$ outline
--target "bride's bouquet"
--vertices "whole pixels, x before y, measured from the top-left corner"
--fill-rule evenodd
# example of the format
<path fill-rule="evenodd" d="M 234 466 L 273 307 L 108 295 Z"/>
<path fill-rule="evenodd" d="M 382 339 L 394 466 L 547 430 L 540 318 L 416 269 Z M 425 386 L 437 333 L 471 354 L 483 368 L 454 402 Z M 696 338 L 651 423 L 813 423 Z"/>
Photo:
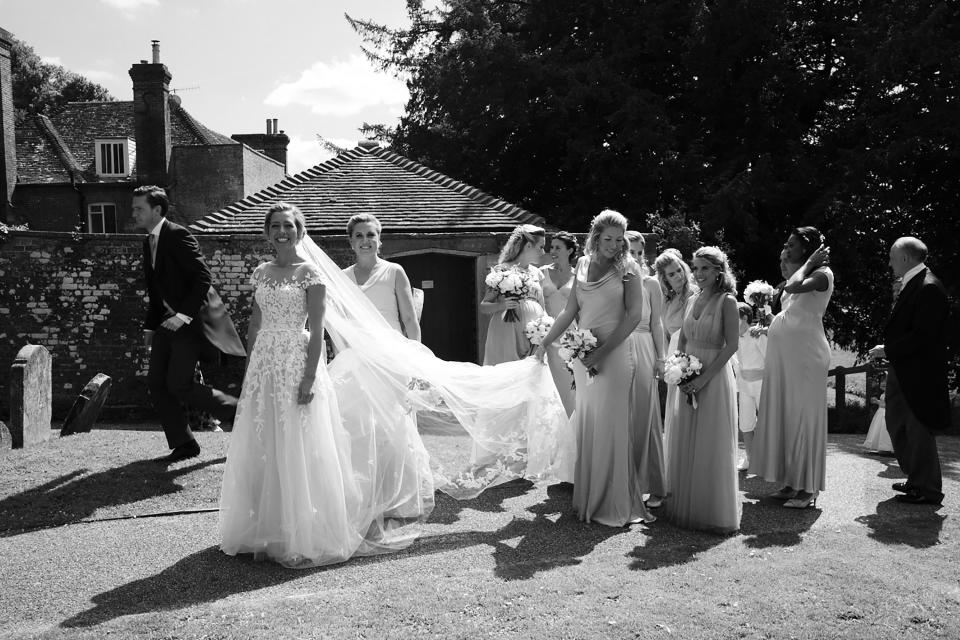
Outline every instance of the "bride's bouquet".
<path fill-rule="evenodd" d="M 548 315 L 544 315 L 536 319 L 530 320 L 526 325 L 525 330 L 525 334 L 531 344 L 536 346 L 542 344 L 544 338 L 548 334 L 554 323 L 554 318 Z"/>
<path fill-rule="evenodd" d="M 598 340 L 589 329 L 572 328 L 567 330 L 561 337 L 558 354 L 572 374 L 573 370 L 572 364 L 575 359 L 581 359 L 599 346 Z M 588 371 L 589 380 L 598 374 L 597 370 L 591 367 Z M 576 388 L 574 382 L 571 388 Z"/>
<path fill-rule="evenodd" d="M 743 298 L 746 303 L 751 305 L 756 323 L 762 326 L 766 326 L 768 316 L 773 314 L 770 305 L 776 292 L 774 287 L 765 281 L 760 280 L 756 280 L 747 284 L 743 293 Z"/>
<path fill-rule="evenodd" d="M 508 299 L 521 300 L 529 295 L 531 288 L 530 284 L 531 276 L 527 270 L 523 270 L 515 266 L 509 267 L 498 267 L 493 268 L 484 281 L 488 287 L 495 290 L 503 297 Z M 504 322 L 516 322 L 520 319 L 515 309 L 507 309 L 502 316 Z"/>
<path fill-rule="evenodd" d="M 701 373 L 703 366 L 701 361 L 695 356 L 678 351 L 665 359 L 664 366 L 664 374 L 663 378 L 666 383 L 678 386 L 695 378 Z M 687 402 L 692 405 L 695 410 L 698 406 L 695 394 L 687 394 Z"/>

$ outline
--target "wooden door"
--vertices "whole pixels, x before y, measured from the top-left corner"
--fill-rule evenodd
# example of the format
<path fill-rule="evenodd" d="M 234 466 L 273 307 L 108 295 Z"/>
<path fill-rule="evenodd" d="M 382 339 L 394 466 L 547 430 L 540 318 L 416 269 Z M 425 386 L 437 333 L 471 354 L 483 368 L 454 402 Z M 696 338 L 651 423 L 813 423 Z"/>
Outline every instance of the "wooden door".
<path fill-rule="evenodd" d="M 420 323 L 423 343 L 438 356 L 446 360 L 477 362 L 476 332 L 477 296 L 475 289 L 475 258 L 441 253 L 426 253 L 413 255 L 387 258 L 403 266 L 413 287 L 424 290 L 424 305 Z"/>

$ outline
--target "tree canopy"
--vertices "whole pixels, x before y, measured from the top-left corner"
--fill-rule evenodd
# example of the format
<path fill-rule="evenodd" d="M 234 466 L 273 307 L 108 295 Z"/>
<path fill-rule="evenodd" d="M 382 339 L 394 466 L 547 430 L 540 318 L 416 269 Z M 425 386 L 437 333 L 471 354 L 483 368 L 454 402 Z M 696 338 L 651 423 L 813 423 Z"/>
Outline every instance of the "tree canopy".
<path fill-rule="evenodd" d="M 24 42 L 14 38 L 11 54 L 11 70 L 14 107 L 20 120 L 28 114 L 49 113 L 70 102 L 102 101 L 113 100 L 108 90 L 81 75 L 70 71 L 59 65 L 45 62 L 37 55 L 33 48 Z"/>
<path fill-rule="evenodd" d="M 375 64 L 406 79 L 411 96 L 398 126 L 385 134 L 398 152 L 539 213 L 557 226 L 581 232 L 602 207 L 618 208 L 639 228 L 698 229 L 704 241 L 727 248 L 741 279 L 779 280 L 778 255 L 791 227 L 814 224 L 828 237 L 838 283 L 827 324 L 836 343 L 863 351 L 880 340 L 891 294 L 886 252 L 896 236 L 916 235 L 931 247 L 930 265 L 951 291 L 954 313 L 960 281 L 960 180 L 960 67 L 960 6 L 953 2 L 924 0 L 893 4 L 879 0 L 715 0 L 710 2 L 674 0 L 446 0 L 430 10 L 419 0 L 406 0 L 411 27 L 398 30 L 347 16 Z"/>

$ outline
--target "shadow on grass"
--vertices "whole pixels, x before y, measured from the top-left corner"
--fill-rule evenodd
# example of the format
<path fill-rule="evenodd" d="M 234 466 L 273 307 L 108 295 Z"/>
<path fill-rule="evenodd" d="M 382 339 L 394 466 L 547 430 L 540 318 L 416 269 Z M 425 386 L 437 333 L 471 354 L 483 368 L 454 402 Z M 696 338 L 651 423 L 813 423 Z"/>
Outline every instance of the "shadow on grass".
<path fill-rule="evenodd" d="M 682 530 L 662 520 L 659 520 L 645 531 L 647 540 L 643 546 L 637 546 L 627 556 L 633 558 L 629 569 L 646 571 L 685 564 L 694 560 L 697 556 L 726 541 L 731 535 Z"/>
<path fill-rule="evenodd" d="M 223 463 L 226 459 L 221 457 L 171 469 L 157 460 L 139 460 L 123 466 L 84 476 L 85 470 L 77 470 L 44 484 L 0 500 L 0 537 L 9 537 L 40 528 L 49 528 L 78 522 L 88 518 L 101 508 L 128 504 L 181 491 L 183 487 L 177 483 L 178 478 L 204 467 Z"/>
<path fill-rule="evenodd" d="M 770 497 L 779 487 L 756 476 L 745 477 L 741 474 L 740 485 L 746 499 L 751 500 L 743 503 L 740 534 L 744 536 L 744 544 L 749 547 L 759 549 L 777 546 L 784 547 L 800 544 L 804 535 L 822 515 L 822 509 L 815 507 L 809 507 L 805 509 L 788 509 L 783 506 L 785 501 Z"/>
<path fill-rule="evenodd" d="M 122 616 L 174 610 L 224 598 L 235 594 L 253 591 L 301 578 L 305 575 L 331 569 L 327 567 L 302 570 L 291 570 L 274 563 L 254 561 L 250 554 L 231 558 L 222 553 L 216 545 L 184 558 L 156 575 L 128 583 L 95 596 L 91 599 L 95 606 L 64 621 L 59 625 L 66 628 L 91 627 Z"/>
<path fill-rule="evenodd" d="M 906 545 L 916 548 L 926 548 L 939 544 L 941 531 L 947 516 L 937 513 L 942 507 L 938 505 L 914 505 L 899 503 L 893 497 L 878 503 L 874 514 L 857 517 L 856 521 L 867 526 L 870 530 L 868 536 L 884 544 Z"/>

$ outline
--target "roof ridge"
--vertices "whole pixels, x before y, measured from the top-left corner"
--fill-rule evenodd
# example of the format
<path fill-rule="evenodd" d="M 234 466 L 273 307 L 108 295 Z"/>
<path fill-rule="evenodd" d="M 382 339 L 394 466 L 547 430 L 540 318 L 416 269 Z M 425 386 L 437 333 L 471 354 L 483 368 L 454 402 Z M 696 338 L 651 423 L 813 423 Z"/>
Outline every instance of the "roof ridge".
<path fill-rule="evenodd" d="M 429 168 L 409 158 L 400 155 L 386 148 L 364 150 L 370 154 L 380 157 L 403 169 L 413 172 L 443 187 L 451 189 L 480 203 L 488 206 L 492 206 L 503 212 L 523 217 L 525 223 L 536 219 L 542 221 L 540 216 L 471 185 L 467 184 L 448 175 Z"/>
<path fill-rule="evenodd" d="M 49 117 L 43 114 L 36 114 L 35 118 L 37 125 L 41 132 L 55 148 L 58 158 L 71 176 L 72 179 L 82 178 L 83 170 L 79 163 L 76 159 L 69 147 L 63 139 Z"/>
<path fill-rule="evenodd" d="M 418 176 L 448 192 L 447 196 L 432 193 L 426 197 L 441 203 L 447 203 L 453 194 L 473 203 L 465 206 L 485 209 L 469 214 L 475 217 L 472 222 L 465 220 L 466 227 L 490 228 L 490 224 L 500 225 L 528 223 L 545 224 L 544 218 L 529 211 L 387 149 L 369 149 L 358 146 L 343 151 L 328 159 L 281 180 L 241 199 L 205 215 L 190 225 L 191 229 L 201 232 L 210 232 L 225 228 L 240 228 L 250 232 L 252 222 L 248 218 L 249 214 L 281 199 L 293 201 L 304 197 L 304 202 L 297 202 L 302 207 L 324 206 L 329 203 L 339 203 L 337 187 L 328 184 L 324 189 L 334 191 L 333 200 L 326 192 L 312 189 L 311 184 L 331 174 L 335 181 L 338 171 L 359 159 L 372 158 L 382 167 L 390 166 L 398 168 L 410 176 Z M 450 208 L 445 204 L 439 204 L 439 214 L 445 219 L 458 216 L 459 207 Z M 395 230 L 399 232 L 418 226 L 401 221 Z M 343 211 L 344 216 L 357 211 L 348 204 Z M 482 218 L 499 220 L 491 223 L 477 223 Z M 357 168 L 362 173 L 368 171 L 363 164 Z M 424 222 L 423 228 L 431 228 L 431 223 Z M 381 189 L 390 190 L 390 185 L 384 184 Z M 310 214 L 305 208 L 304 212 L 310 220 Z M 372 171 L 384 171 L 371 166 Z M 369 181 L 364 179 L 363 184 L 370 186 Z"/>

